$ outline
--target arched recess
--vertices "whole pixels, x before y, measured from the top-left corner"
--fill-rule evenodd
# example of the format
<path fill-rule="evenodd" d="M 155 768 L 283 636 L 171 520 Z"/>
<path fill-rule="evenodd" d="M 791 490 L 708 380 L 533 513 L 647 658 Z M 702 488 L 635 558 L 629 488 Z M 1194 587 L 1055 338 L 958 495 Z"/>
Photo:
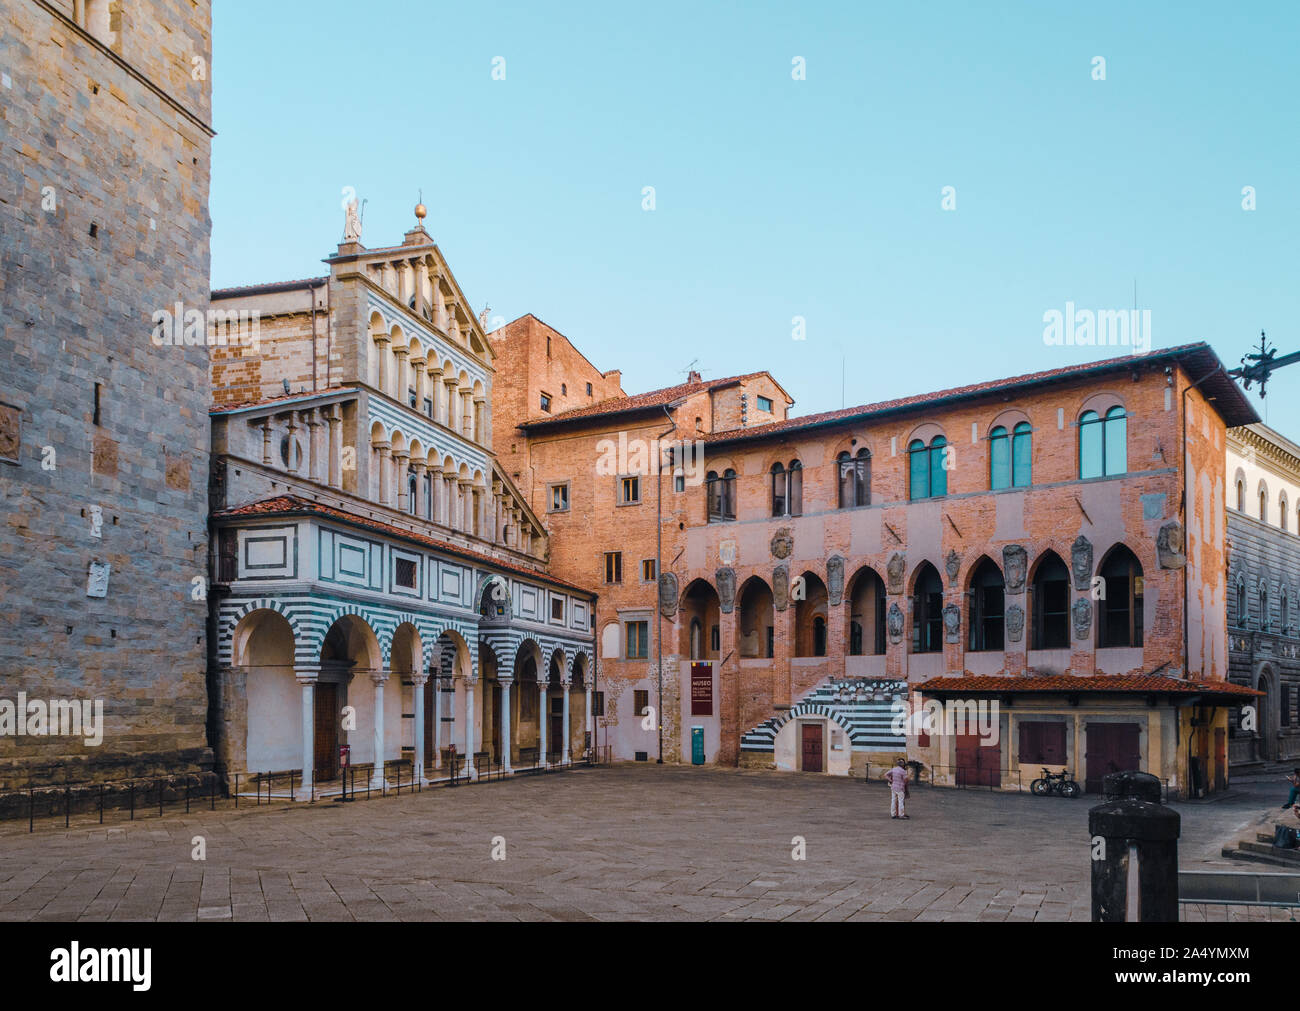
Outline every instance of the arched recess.
<path fill-rule="evenodd" d="M 1035 559 L 1029 574 L 1029 648 L 1035 650 L 1069 649 L 1070 571 L 1056 551 L 1048 549 Z"/>
<path fill-rule="evenodd" d="M 1098 569 L 1103 592 L 1097 601 L 1097 648 L 1114 647 L 1139 647 L 1143 645 L 1144 623 L 1144 580 L 1142 566 L 1134 553 L 1125 545 L 1121 543 L 1115 545 L 1106 552 Z"/>
<path fill-rule="evenodd" d="M 517 649 L 514 664 L 514 681 L 511 697 L 512 764 L 518 765 L 523 752 L 538 749 L 540 741 L 540 682 L 550 672 L 541 645 L 533 638 L 525 638 Z"/>
<path fill-rule="evenodd" d="M 884 581 L 871 566 L 862 566 L 849 581 L 846 597 L 850 606 L 845 609 L 845 619 L 848 623 L 845 640 L 848 644 L 849 655 L 884 655 L 886 651 L 886 593 Z"/>
<path fill-rule="evenodd" d="M 720 598 L 713 586 L 705 579 L 695 579 L 687 587 L 681 598 L 678 617 L 679 639 L 678 654 L 691 660 L 719 660 L 720 640 Z"/>
<path fill-rule="evenodd" d="M 937 568 L 927 560 L 922 562 L 913 573 L 911 601 L 911 653 L 935 653 L 943 651 L 943 584 Z"/>
<path fill-rule="evenodd" d="M 332 623 L 323 640 L 320 656 L 320 671 L 314 692 L 316 770 L 318 780 L 332 779 L 338 772 L 339 744 L 349 744 L 352 765 L 375 763 L 377 768 L 388 755 L 376 756 L 374 742 L 376 686 L 370 672 L 383 670 L 383 654 L 376 632 L 362 616 L 354 613 L 343 613 Z M 355 723 L 343 724 L 343 709 L 350 706 Z"/>
<path fill-rule="evenodd" d="M 827 653 L 828 627 L 828 595 L 826 585 L 817 574 L 806 570 L 800 577 L 803 581 L 803 598 L 792 601 L 795 608 L 795 642 L 794 657 L 824 657 Z"/>
<path fill-rule="evenodd" d="M 737 652 L 741 658 L 771 658 L 774 654 L 774 599 L 771 589 L 765 581 L 757 576 L 751 576 L 741 587 L 736 599 L 736 620 Z"/>
<path fill-rule="evenodd" d="M 243 705 L 247 708 L 243 746 L 246 769 L 251 772 L 267 772 L 301 768 L 302 760 L 302 691 L 295 678 L 295 642 L 292 628 L 284 615 L 269 609 L 257 609 L 244 616 L 235 627 L 232 658 L 234 666 L 242 668 L 244 679 Z"/>
<path fill-rule="evenodd" d="M 998 565 L 986 556 L 982 556 L 971 569 L 967 592 L 968 648 L 974 652 L 1002 651 L 1005 647 L 1004 619 L 1005 613 L 1005 585 L 1002 572 Z"/>

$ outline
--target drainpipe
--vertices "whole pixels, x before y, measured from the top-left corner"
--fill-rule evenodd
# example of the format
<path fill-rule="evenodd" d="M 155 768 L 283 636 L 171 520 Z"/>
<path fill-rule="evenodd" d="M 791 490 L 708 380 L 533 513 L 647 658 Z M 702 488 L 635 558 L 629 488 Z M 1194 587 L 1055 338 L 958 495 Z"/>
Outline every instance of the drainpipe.
<path fill-rule="evenodd" d="M 657 491 L 656 512 L 656 575 L 654 604 L 656 617 L 656 639 L 658 694 L 657 730 L 658 738 L 658 753 L 657 764 L 663 764 L 663 679 L 662 656 L 662 610 L 659 600 L 659 587 L 662 576 L 662 452 L 659 441 L 665 436 L 676 432 L 677 426 L 666 404 L 663 409 L 666 416 L 672 424 L 670 428 L 656 438 L 656 487 Z"/>

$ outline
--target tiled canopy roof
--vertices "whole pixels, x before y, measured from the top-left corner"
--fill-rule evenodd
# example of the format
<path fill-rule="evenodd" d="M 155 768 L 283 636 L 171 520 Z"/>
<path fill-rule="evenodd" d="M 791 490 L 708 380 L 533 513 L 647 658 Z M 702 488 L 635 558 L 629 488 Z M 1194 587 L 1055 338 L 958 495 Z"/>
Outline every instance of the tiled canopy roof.
<path fill-rule="evenodd" d="M 578 585 L 557 579 L 542 572 L 509 562 L 490 555 L 417 533 L 348 511 L 291 495 L 282 495 L 241 506 L 213 512 L 212 516 L 214 520 L 308 515 L 330 519 L 382 533 L 431 548 L 455 556 L 478 562 L 488 567 L 515 572 L 526 577 L 595 597 L 594 592 Z"/>
<path fill-rule="evenodd" d="M 964 676 L 936 678 L 917 684 L 916 689 L 929 694 L 973 693 L 1101 693 L 1197 695 L 1207 694 L 1236 697 L 1243 701 L 1263 693 L 1250 688 L 1224 681 L 1196 681 L 1155 674 L 1125 675 L 1095 675 L 1077 676 L 1033 673 L 1025 675 Z"/>
<path fill-rule="evenodd" d="M 293 392 L 272 397 L 225 404 L 213 404 L 209 409 L 209 415 L 216 415 L 235 412 L 252 408 L 272 405 L 283 402 L 303 401 L 326 397 L 345 392 L 359 392 L 359 388 L 354 386 L 338 385 L 314 391 Z"/>
<path fill-rule="evenodd" d="M 720 389 L 769 374 L 761 371 L 752 373 L 717 379 L 690 382 L 630 396 L 605 400 L 589 406 L 571 409 L 551 416 L 529 420 L 518 425 L 519 429 L 535 429 L 576 420 L 615 414 L 628 413 L 656 408 L 698 393 Z"/>
<path fill-rule="evenodd" d="M 1214 370 L 1224 368 L 1218 357 L 1208 344 L 1199 342 L 1161 350 L 1112 358 L 881 402 L 784 420 L 764 425 L 711 433 L 702 437 L 707 444 L 722 444 L 762 438 L 810 428 L 939 405 L 948 402 L 1084 377 L 1168 361 L 1177 361 L 1187 368 L 1194 382 L 1213 374 L 1200 388 L 1214 400 L 1214 406 L 1229 427 L 1251 424 L 1259 420 L 1256 412 L 1234 381 L 1223 372 L 1214 376 Z"/>

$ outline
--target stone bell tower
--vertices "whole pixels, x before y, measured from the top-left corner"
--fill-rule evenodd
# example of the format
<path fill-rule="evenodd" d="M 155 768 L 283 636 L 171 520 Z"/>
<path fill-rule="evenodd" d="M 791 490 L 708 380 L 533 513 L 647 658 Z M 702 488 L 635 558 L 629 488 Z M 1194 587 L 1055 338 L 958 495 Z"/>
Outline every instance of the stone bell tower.
<path fill-rule="evenodd" d="M 179 342 L 181 320 L 205 318 L 209 291 L 211 103 L 211 7 L 208 0 L 5 0 L 0 9 L 0 525 L 0 793 L 35 786 L 200 770 L 211 761 L 206 732 L 207 496 L 209 445 L 208 353 L 202 341 Z M 39 703 L 70 701 L 63 723 L 14 720 L 20 693 Z M 71 712 L 92 725 L 74 728 Z"/>

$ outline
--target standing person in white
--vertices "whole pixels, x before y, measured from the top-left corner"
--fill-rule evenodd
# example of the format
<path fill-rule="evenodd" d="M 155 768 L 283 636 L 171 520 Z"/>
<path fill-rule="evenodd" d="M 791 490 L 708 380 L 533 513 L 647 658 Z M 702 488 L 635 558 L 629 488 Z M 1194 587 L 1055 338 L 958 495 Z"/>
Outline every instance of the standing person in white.
<path fill-rule="evenodd" d="M 905 801 L 908 790 L 908 775 L 905 760 L 900 757 L 894 766 L 884 775 L 890 786 L 890 804 L 891 818 L 910 819 L 905 812 Z"/>

